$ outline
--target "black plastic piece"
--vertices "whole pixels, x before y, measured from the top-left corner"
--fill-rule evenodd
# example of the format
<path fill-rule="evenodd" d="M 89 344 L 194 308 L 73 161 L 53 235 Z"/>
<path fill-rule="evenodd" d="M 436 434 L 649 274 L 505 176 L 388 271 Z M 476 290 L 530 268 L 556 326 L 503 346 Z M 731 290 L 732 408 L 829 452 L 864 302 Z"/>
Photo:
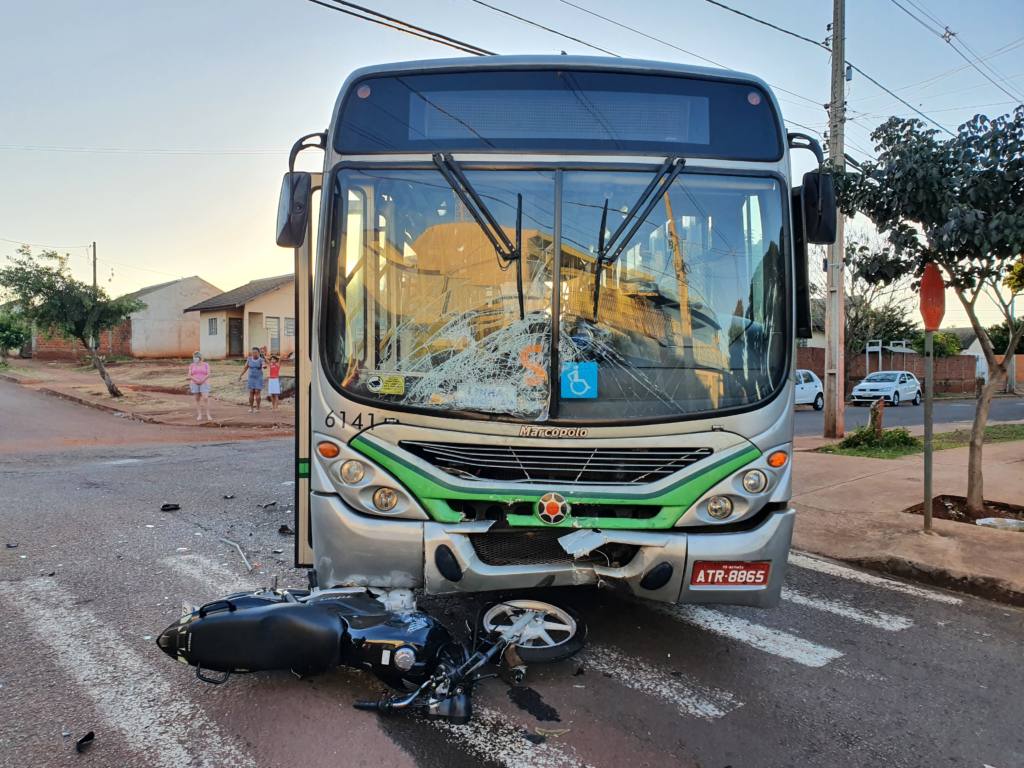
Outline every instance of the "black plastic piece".
<path fill-rule="evenodd" d="M 642 588 L 653 591 L 661 588 L 665 586 L 671 578 L 673 574 L 673 568 L 670 563 L 663 561 L 648 571 L 641 580 L 640 584 Z"/>
<path fill-rule="evenodd" d="M 464 574 L 452 550 L 446 545 L 441 545 L 436 549 L 434 558 L 435 564 L 442 576 L 450 582 L 460 582 Z"/>
<path fill-rule="evenodd" d="M 435 703 L 431 704 L 427 712 L 428 716 L 442 718 L 454 724 L 465 724 L 470 721 L 472 714 L 472 706 L 471 695 L 466 691 L 452 695 Z"/>

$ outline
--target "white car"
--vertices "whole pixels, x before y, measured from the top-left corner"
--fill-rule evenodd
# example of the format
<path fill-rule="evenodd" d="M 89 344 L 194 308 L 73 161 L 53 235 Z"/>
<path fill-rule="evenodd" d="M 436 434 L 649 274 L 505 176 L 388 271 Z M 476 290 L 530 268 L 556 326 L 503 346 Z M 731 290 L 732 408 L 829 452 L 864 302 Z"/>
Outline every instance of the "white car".
<path fill-rule="evenodd" d="M 821 380 L 811 370 L 799 369 L 796 372 L 795 401 L 796 405 L 807 404 L 812 404 L 815 410 L 822 410 L 824 406 L 823 386 Z"/>
<path fill-rule="evenodd" d="M 853 404 L 869 404 L 883 398 L 890 405 L 897 406 L 904 402 L 909 401 L 918 406 L 922 399 L 922 387 L 915 375 L 907 371 L 878 371 L 870 374 L 853 388 L 850 399 Z"/>

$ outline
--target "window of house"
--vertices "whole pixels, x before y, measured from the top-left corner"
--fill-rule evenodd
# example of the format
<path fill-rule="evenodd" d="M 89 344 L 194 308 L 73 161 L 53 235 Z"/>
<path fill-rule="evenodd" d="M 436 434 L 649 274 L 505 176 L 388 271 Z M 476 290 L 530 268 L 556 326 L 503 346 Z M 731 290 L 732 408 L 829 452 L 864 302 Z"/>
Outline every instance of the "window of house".
<path fill-rule="evenodd" d="M 208 336 L 216 336 L 218 333 L 218 318 L 214 317 L 208 318 Z"/>
<path fill-rule="evenodd" d="M 292 337 L 295 335 L 295 322 L 294 318 L 285 317 L 284 322 L 284 330 L 285 336 Z"/>

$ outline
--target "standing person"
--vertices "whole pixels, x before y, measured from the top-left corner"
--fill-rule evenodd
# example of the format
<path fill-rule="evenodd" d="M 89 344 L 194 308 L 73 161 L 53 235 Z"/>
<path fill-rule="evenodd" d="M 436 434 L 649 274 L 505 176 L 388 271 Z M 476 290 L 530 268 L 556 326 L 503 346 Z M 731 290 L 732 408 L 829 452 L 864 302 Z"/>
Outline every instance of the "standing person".
<path fill-rule="evenodd" d="M 277 354 L 270 357 L 268 377 L 268 393 L 272 406 L 272 410 L 276 411 L 278 408 L 278 404 L 281 392 L 280 375 L 280 363 Z"/>
<path fill-rule="evenodd" d="M 259 348 L 254 346 L 245 361 L 243 369 L 238 378 L 240 380 L 247 375 L 247 381 L 249 408 L 249 412 L 259 411 L 263 384 L 264 361 Z"/>
<path fill-rule="evenodd" d="M 194 352 L 192 361 L 188 369 L 188 376 L 190 391 L 195 396 L 196 410 L 196 421 L 202 421 L 202 410 L 205 405 L 206 421 L 212 421 L 209 403 L 210 381 L 210 366 L 203 358 L 200 352 Z"/>

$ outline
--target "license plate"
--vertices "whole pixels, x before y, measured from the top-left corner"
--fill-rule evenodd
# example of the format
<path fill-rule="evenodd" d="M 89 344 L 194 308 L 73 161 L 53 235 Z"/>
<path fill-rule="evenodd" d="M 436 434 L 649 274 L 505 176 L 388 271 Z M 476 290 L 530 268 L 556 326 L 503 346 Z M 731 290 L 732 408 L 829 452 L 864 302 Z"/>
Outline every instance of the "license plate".
<path fill-rule="evenodd" d="M 693 564 L 690 586 L 711 586 L 720 587 L 749 586 L 759 587 L 768 585 L 771 561 L 744 562 L 730 561 L 726 562 L 698 561 Z"/>

